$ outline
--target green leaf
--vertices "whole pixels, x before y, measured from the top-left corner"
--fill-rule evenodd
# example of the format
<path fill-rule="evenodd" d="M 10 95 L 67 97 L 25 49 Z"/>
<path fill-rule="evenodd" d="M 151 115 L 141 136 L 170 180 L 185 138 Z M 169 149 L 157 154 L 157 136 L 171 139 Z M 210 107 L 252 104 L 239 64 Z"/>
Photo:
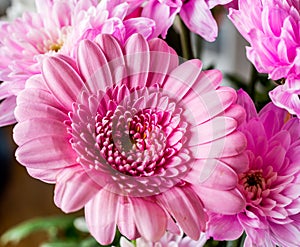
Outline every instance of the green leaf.
<path fill-rule="evenodd" d="M 50 217 L 38 218 L 26 221 L 14 227 L 3 234 L 0 239 L 0 242 L 4 244 L 11 243 L 9 242 L 16 244 L 23 239 L 28 236 L 36 232 L 41 231 L 45 231 L 51 236 L 55 235 L 59 229 L 65 229 L 73 225 L 73 222 L 75 218 L 74 216 L 68 216 L 62 215 L 64 216 Z"/>

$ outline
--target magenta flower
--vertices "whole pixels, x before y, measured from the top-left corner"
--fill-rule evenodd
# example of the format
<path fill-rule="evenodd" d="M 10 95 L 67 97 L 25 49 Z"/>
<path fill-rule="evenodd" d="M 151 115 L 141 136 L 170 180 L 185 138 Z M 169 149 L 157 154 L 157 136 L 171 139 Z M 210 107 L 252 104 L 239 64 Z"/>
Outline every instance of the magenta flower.
<path fill-rule="evenodd" d="M 163 41 L 157 38 L 147 42 L 142 35 L 131 35 L 123 46 L 112 35 L 101 35 L 96 38 L 96 43 L 88 40 L 80 41 L 76 60 L 61 55 L 45 58 L 42 69 L 43 75 L 37 75 L 28 79 L 25 89 L 18 95 L 15 113 L 18 123 L 14 130 L 14 139 L 19 146 L 16 152 L 17 160 L 26 167 L 31 176 L 50 183 L 56 183 L 54 201 L 64 212 L 71 212 L 85 207 L 85 216 L 90 232 L 102 244 L 112 243 L 117 225 L 122 234 L 131 240 L 141 236 L 147 240 L 154 242 L 159 240 L 167 229 L 176 227 L 173 218 L 190 238 L 197 240 L 206 226 L 206 218 L 205 208 L 217 213 L 234 214 L 244 208 L 244 200 L 236 188 L 237 178 L 236 171 L 244 171 L 247 166 L 246 158 L 243 152 L 246 144 L 244 135 L 236 130 L 244 117 L 244 109 L 236 104 L 236 93 L 233 89 L 219 86 L 221 82 L 221 72 L 214 70 L 201 72 L 202 63 L 198 60 L 191 60 L 178 66 L 177 54 Z"/>
<path fill-rule="evenodd" d="M 234 216 L 226 216 L 218 214 L 211 214 L 210 218 L 208 235 L 218 239 L 235 239 L 241 235 L 244 229 L 247 235 L 245 246 L 276 246 L 293 247 L 300 246 L 300 209 L 299 205 L 300 199 L 300 183 L 299 179 L 300 175 L 299 163 L 300 139 L 300 124 L 298 118 L 291 118 L 287 112 L 278 108 L 271 103 L 266 106 L 257 114 L 253 103 L 247 94 L 240 90 L 239 95 L 239 103 L 244 106 L 248 113 L 247 120 L 240 128 L 246 136 L 248 142 L 247 151 L 249 159 L 249 170 L 239 174 L 239 189 L 244 195 L 247 201 L 245 209 L 240 213 Z"/>
<path fill-rule="evenodd" d="M 299 80 L 300 72 L 300 55 L 299 51 L 300 45 L 300 37 L 299 33 L 300 25 L 300 17 L 299 13 L 300 9 L 299 2 L 294 0 L 281 1 L 279 0 L 268 0 L 264 1 L 260 0 L 239 0 L 239 10 L 231 10 L 229 16 L 232 21 L 239 31 L 247 40 L 250 44 L 250 47 L 247 47 L 247 57 L 254 65 L 259 72 L 269 74 L 270 79 L 277 80 L 285 78 L 288 79 L 287 85 L 280 86 L 270 93 L 271 100 L 279 107 L 287 109 L 292 114 L 296 114 L 300 118 L 299 98 L 298 100 L 299 90 Z"/>
<path fill-rule="evenodd" d="M 201 36 L 206 40 L 211 42 L 215 40 L 217 36 L 218 32 L 218 28 L 217 23 L 212 14 L 211 9 L 217 5 L 222 4 L 222 5 L 231 2 L 232 0 L 180 0 L 171 1 L 167 0 L 162 1 L 158 0 L 126 0 L 129 4 L 129 13 L 134 12 L 135 15 L 147 17 L 154 20 L 156 24 L 154 33 L 152 35 L 154 38 L 161 34 L 163 38 L 165 38 L 168 30 L 174 22 L 175 17 L 178 13 L 188 28 L 193 32 Z"/>
<path fill-rule="evenodd" d="M 116 5 L 115 3 L 113 12 L 108 12 L 104 8 L 106 0 L 102 1 L 98 4 L 98 0 L 36 0 L 37 12 L 28 12 L 11 23 L 1 22 L 0 39 L 0 81 L 4 81 L 0 86 L 0 100 L 4 100 L 0 106 L 0 126 L 8 125 L 15 122 L 13 111 L 15 107 L 15 97 L 24 87 L 26 80 L 33 75 L 40 73 L 40 61 L 46 56 L 52 55 L 56 53 L 75 56 L 73 52 L 78 42 L 84 38 L 93 39 L 100 33 L 111 33 L 123 43 L 133 32 L 139 32 L 148 38 L 152 33 L 154 21 L 144 18 L 137 18 L 125 21 L 123 20 L 126 15 L 128 7 L 127 3 Z"/>

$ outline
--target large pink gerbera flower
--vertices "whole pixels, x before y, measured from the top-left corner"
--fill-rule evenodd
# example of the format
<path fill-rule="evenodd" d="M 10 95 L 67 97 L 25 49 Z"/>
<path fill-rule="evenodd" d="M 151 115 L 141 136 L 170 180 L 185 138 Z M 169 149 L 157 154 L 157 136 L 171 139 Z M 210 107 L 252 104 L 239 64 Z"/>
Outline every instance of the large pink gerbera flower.
<path fill-rule="evenodd" d="M 284 1 L 278 0 L 254 0 L 239 0 L 239 10 L 231 10 L 229 17 L 242 35 L 246 38 L 250 45 L 247 49 L 247 57 L 255 66 L 258 71 L 262 73 L 268 73 L 271 79 L 276 80 L 288 78 L 286 85 L 280 86 L 270 93 L 271 100 L 278 106 L 286 109 L 292 114 L 297 114 L 300 118 L 300 102 L 298 98 L 299 92 L 300 62 L 300 31 L 300 10 L 299 1 L 291 0 Z"/>
<path fill-rule="evenodd" d="M 150 36 L 154 27 L 154 21 L 144 18 L 136 18 L 125 21 L 123 20 L 127 13 L 128 6 L 126 3 L 113 5 L 114 11 L 109 12 L 105 10 L 106 0 L 101 1 L 98 5 L 98 0 L 36 0 L 37 12 L 32 13 L 28 12 L 11 23 L 1 23 L 0 36 L 0 81 L 4 81 L 0 86 L 0 100 L 6 99 L 0 104 L 0 126 L 8 125 L 15 122 L 13 111 L 15 107 L 15 100 L 16 96 L 24 87 L 26 81 L 30 76 L 40 73 L 40 67 L 39 62 L 43 57 L 57 53 L 68 55 L 73 55 L 73 50 L 81 39 L 85 38 L 92 39 L 100 33 L 111 33 L 121 41 L 125 41 L 133 32 L 138 32 L 142 34 L 146 37 Z"/>
<path fill-rule="evenodd" d="M 247 149 L 249 160 L 249 170 L 239 174 L 239 189 L 244 195 L 247 201 L 244 211 L 234 216 L 227 216 L 215 214 L 211 214 L 208 234 L 217 239 L 234 239 L 240 236 L 245 229 L 247 236 L 244 246 L 276 246 L 293 247 L 300 246 L 300 209 L 299 205 L 300 201 L 300 171 L 299 162 L 300 140 L 300 124 L 298 118 L 291 118 L 287 112 L 277 107 L 270 103 L 257 114 L 253 103 L 247 94 L 241 91 L 239 94 L 239 103 L 244 106 L 248 113 L 247 121 L 240 127 L 247 137 L 248 143 Z"/>
<path fill-rule="evenodd" d="M 206 216 L 203 207 L 219 213 L 232 214 L 240 211 L 244 206 L 243 198 L 235 188 L 237 180 L 236 171 L 243 171 L 247 165 L 243 151 L 246 143 L 243 135 L 235 130 L 244 117 L 243 108 L 235 104 L 236 94 L 233 89 L 219 86 L 221 82 L 221 74 L 216 70 L 201 72 L 202 63 L 198 60 L 192 60 L 178 66 L 178 58 L 165 42 L 159 39 L 153 39 L 149 43 L 140 35 L 132 35 L 123 46 L 110 35 L 101 35 L 96 38 L 97 43 L 87 40 L 82 41 L 79 46 L 76 61 L 62 55 L 46 58 L 43 64 L 43 75 L 38 75 L 29 79 L 24 90 L 18 96 L 15 114 L 18 122 L 14 130 L 14 138 L 19 147 L 16 152 L 17 160 L 27 167 L 28 171 L 33 177 L 55 184 L 55 203 L 66 212 L 76 211 L 84 206 L 87 224 L 93 236 L 102 244 L 109 244 L 114 238 L 116 224 L 124 235 L 131 240 L 141 235 L 147 240 L 154 242 L 160 239 L 168 227 L 174 225 L 173 218 L 178 223 L 185 233 L 193 239 L 199 238 L 201 231 L 205 230 Z"/>
<path fill-rule="evenodd" d="M 195 33 L 201 36 L 206 40 L 211 42 L 215 40 L 217 36 L 218 32 L 218 28 L 217 23 L 212 14 L 211 9 L 218 5 L 222 5 L 230 2 L 233 0 L 178 0 L 172 1 L 166 0 L 162 1 L 158 0 L 122 0 L 129 3 L 129 13 L 133 12 L 134 14 L 132 16 L 136 15 L 150 18 L 154 20 L 156 24 L 155 30 L 152 36 L 156 37 L 160 35 L 165 38 L 168 30 L 174 22 L 176 15 L 179 14 L 183 21 L 190 30 Z"/>

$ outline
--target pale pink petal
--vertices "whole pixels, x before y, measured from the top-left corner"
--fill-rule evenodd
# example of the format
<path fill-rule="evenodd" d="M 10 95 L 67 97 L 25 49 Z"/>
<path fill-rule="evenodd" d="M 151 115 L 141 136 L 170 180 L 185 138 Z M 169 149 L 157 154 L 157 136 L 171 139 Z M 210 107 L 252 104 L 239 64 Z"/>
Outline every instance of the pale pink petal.
<path fill-rule="evenodd" d="M 55 204 L 65 212 L 68 213 L 76 211 L 84 207 L 93 196 L 101 189 L 98 184 L 94 182 L 82 167 L 80 164 L 65 168 L 57 175 L 56 180 L 57 180 L 54 193 L 54 200 Z"/>
<path fill-rule="evenodd" d="M 186 116 L 188 120 L 192 117 L 194 122 L 199 124 L 204 122 L 223 112 L 233 104 L 236 100 L 236 93 L 233 89 L 229 88 L 224 88 L 222 87 L 215 91 L 211 91 L 203 95 L 200 95 L 194 92 L 189 94 L 186 98 L 184 98 L 182 102 L 190 110 L 185 114 L 190 114 Z"/>
<path fill-rule="evenodd" d="M 221 138 L 212 142 L 207 143 L 198 145 L 192 146 L 190 148 L 193 153 L 194 157 L 199 159 L 204 158 L 216 158 L 227 157 L 231 156 L 238 155 L 244 151 L 247 142 L 245 137 L 243 133 L 239 132 L 235 132 L 223 138 Z"/>
<path fill-rule="evenodd" d="M 228 135 L 234 131 L 237 127 L 237 123 L 235 119 L 226 117 L 216 117 L 212 119 L 212 120 L 191 128 L 191 137 L 189 137 L 188 142 L 190 146 L 192 146 L 207 143 L 223 137 Z"/>
<path fill-rule="evenodd" d="M 164 80 L 170 73 L 170 72 L 178 66 L 178 57 L 174 50 L 168 46 L 165 42 L 158 38 L 149 41 L 149 47 L 152 52 L 150 58 L 149 73 L 147 82 L 147 86 L 150 86 L 155 84 L 156 83 L 160 85 L 162 85 Z M 161 61 L 165 61 L 162 65 Z"/>
<path fill-rule="evenodd" d="M 130 199 L 134 212 L 136 226 L 138 230 L 141 234 L 144 237 L 148 240 L 154 242 L 159 240 L 163 235 L 165 231 L 167 224 L 167 217 L 165 213 L 162 208 L 161 208 L 155 203 L 149 200 L 145 199 L 132 197 Z"/>
<path fill-rule="evenodd" d="M 180 99 L 185 97 L 185 96 L 188 92 L 193 86 L 197 78 L 201 72 L 202 66 L 202 62 L 199 60 L 193 59 L 195 60 L 190 60 L 182 64 L 175 69 L 169 74 L 168 78 L 163 85 L 164 89 L 170 96 L 171 97 Z"/>
<path fill-rule="evenodd" d="M 201 36 L 206 40 L 211 42 L 215 40 L 217 36 L 217 24 L 210 10 L 205 1 L 204 1 L 191 0 L 183 4 L 182 9 L 181 7 L 180 15 L 182 19 L 186 25 L 192 32 L 196 33 Z"/>
<path fill-rule="evenodd" d="M 131 87 L 135 87 L 139 85 L 145 85 L 147 79 L 149 68 L 150 59 L 149 54 L 149 46 L 145 39 L 140 35 L 135 34 L 130 37 L 126 42 L 124 49 L 125 49 L 125 59 L 127 67 L 127 73 L 130 78 L 130 85 Z"/>
<path fill-rule="evenodd" d="M 184 178 L 184 180 L 189 182 L 193 184 L 200 184 L 205 187 L 212 188 L 220 190 L 229 190 L 235 188 L 238 180 L 237 176 L 234 170 L 227 165 L 222 162 L 218 160 L 212 159 L 205 160 L 195 160 L 191 169 L 188 174 Z"/>
<path fill-rule="evenodd" d="M 171 215 L 176 221 L 186 234 L 193 239 L 196 240 L 200 237 L 200 231 L 205 229 L 205 225 L 206 217 L 199 199 L 194 193 L 194 192 L 187 187 L 183 188 L 178 188 L 174 187 L 167 192 L 169 193 L 164 193 L 156 197 L 160 203 Z"/>
<path fill-rule="evenodd" d="M 48 87 L 60 103 L 67 109 L 71 110 L 72 103 L 76 101 L 78 96 L 84 85 L 83 81 L 73 68 L 63 60 L 56 57 L 51 57 L 44 60 L 43 67 L 43 74 Z"/>
<path fill-rule="evenodd" d="M 161 34 L 163 38 L 165 38 L 167 33 L 167 30 L 170 28 L 174 21 L 174 19 L 176 15 L 179 11 L 181 6 L 177 6 L 171 7 L 164 3 L 157 0 L 150 0 L 147 4 L 143 9 L 142 11 L 142 15 L 151 19 L 155 21 L 156 25 L 156 27 L 154 33 L 152 34 L 152 38 L 157 36 Z"/>
<path fill-rule="evenodd" d="M 112 76 L 109 68 L 107 62 L 106 58 L 99 46 L 96 44 L 88 40 L 85 40 L 80 43 L 78 50 L 78 55 L 77 57 L 78 61 L 79 69 L 83 76 L 86 82 L 86 86 L 90 89 L 91 93 L 96 93 L 100 89 L 104 90 L 108 87 L 113 86 Z"/>
<path fill-rule="evenodd" d="M 253 102 L 247 93 L 241 89 L 237 91 L 237 97 L 238 95 L 237 103 L 243 107 L 246 111 L 247 116 L 246 118 L 248 122 L 250 119 L 258 116 L 257 113 L 255 106 Z"/>
<path fill-rule="evenodd" d="M 212 90 L 218 89 L 216 88 L 219 86 L 220 86 L 223 77 L 221 72 L 218 70 L 205 70 L 207 71 L 202 71 L 200 75 L 197 79 L 194 85 L 193 84 L 193 89 L 197 92 L 202 94 L 203 93 L 204 94 Z"/>
<path fill-rule="evenodd" d="M 209 221 L 208 236 L 212 236 L 217 240 L 234 240 L 239 238 L 242 234 L 244 230 L 238 219 L 236 215 L 225 215 L 227 216 L 215 214 L 211 214 L 210 217 Z"/>
<path fill-rule="evenodd" d="M 132 204 L 129 201 L 126 197 L 121 197 L 119 201 L 120 202 L 118 212 L 118 219 L 117 221 L 118 227 L 121 233 L 129 239 L 135 239 L 138 237 L 138 233 L 135 222 L 134 217 L 134 212 Z"/>
<path fill-rule="evenodd" d="M 29 175 L 44 182 L 54 184 L 56 183 L 56 179 L 57 175 L 61 172 L 61 169 L 60 168 L 56 169 L 37 169 L 26 167 L 26 169 Z"/>
<path fill-rule="evenodd" d="M 0 107 L 0 114 L 1 112 L 0 121 L 0 127 L 6 126 L 7 125 L 14 124 L 16 121 L 14 113 L 14 110 L 16 106 L 16 96 L 12 96 L 8 98 L 1 102 Z"/>
<path fill-rule="evenodd" d="M 245 207 L 245 201 L 241 194 L 236 190 L 222 191 L 220 191 L 203 187 L 197 186 L 194 187 L 194 189 L 202 201 L 204 205 L 204 207 L 212 212 L 223 214 L 232 215 L 241 212 Z"/>
<path fill-rule="evenodd" d="M 136 33 L 143 34 L 141 35 L 147 39 L 154 33 L 155 27 L 155 23 L 152 19 L 140 17 L 138 18 L 131 18 L 124 21 L 124 25 L 126 30 L 126 34 L 125 39 L 126 40 L 132 35 Z"/>
<path fill-rule="evenodd" d="M 45 136 L 49 136 L 54 135 L 63 137 L 67 138 L 66 133 L 66 125 L 61 121 L 53 119 L 48 118 L 34 118 L 19 123 L 19 124 L 15 126 L 14 131 L 14 140 L 17 144 L 21 146 L 25 143 L 32 140 Z"/>
<path fill-rule="evenodd" d="M 97 193 L 93 199 L 88 202 L 85 207 L 85 217 L 87 224 L 88 228 L 93 236 L 100 244 L 105 245 L 110 244 L 113 240 L 115 236 L 118 211 L 118 201 L 119 197 L 114 193 L 112 193 L 108 188 L 104 188 L 99 192 Z"/>
<path fill-rule="evenodd" d="M 39 168 L 47 169 L 48 166 L 51 169 L 62 168 L 70 165 L 75 163 L 76 156 L 74 151 L 71 148 L 69 144 L 64 136 L 58 136 L 53 135 L 49 136 L 45 136 L 34 139 L 25 143 L 16 150 L 16 157 L 18 161 L 22 164 L 26 165 L 27 167 L 41 169 Z M 45 151 L 42 156 L 41 153 L 40 154 L 41 146 Z M 13 133 L 15 136 L 23 134 L 18 132 Z"/>

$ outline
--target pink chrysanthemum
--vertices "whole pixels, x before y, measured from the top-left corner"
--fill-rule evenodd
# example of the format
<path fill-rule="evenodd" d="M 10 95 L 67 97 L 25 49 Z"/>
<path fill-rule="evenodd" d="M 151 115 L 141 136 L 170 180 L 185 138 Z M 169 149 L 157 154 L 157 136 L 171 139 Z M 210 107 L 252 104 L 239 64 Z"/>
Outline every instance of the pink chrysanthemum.
<path fill-rule="evenodd" d="M 215 70 L 201 72 L 202 63 L 198 60 L 192 60 L 179 65 L 177 56 L 162 39 L 153 39 L 148 43 L 143 36 L 137 34 L 130 36 L 124 46 L 110 35 L 101 35 L 96 38 L 96 43 L 85 39 L 79 45 L 76 61 L 61 55 L 46 58 L 43 64 L 42 75 L 34 76 L 27 81 L 25 89 L 18 96 L 15 114 L 18 122 L 14 130 L 14 139 L 19 146 L 16 152 L 17 160 L 27 167 L 29 173 L 34 177 L 50 183 L 56 183 L 54 203 L 67 213 L 84 207 L 87 224 L 93 236 L 102 244 L 108 244 L 113 240 L 117 223 L 121 232 L 131 240 L 140 236 L 152 242 L 158 241 L 175 220 L 187 235 L 194 239 L 198 239 L 201 231 L 205 230 L 206 216 L 203 207 L 219 213 L 232 214 L 239 212 L 244 206 L 243 198 L 236 189 L 237 178 L 236 171 L 243 171 L 247 165 L 243 151 L 246 145 L 244 135 L 235 130 L 245 115 L 243 108 L 236 104 L 236 93 L 233 89 L 219 86 L 221 82 L 221 73 Z"/>
<path fill-rule="evenodd" d="M 300 118 L 300 102 L 298 98 L 299 92 L 300 62 L 300 54 L 299 50 L 300 46 L 300 8 L 299 1 L 291 0 L 282 1 L 280 0 L 268 0 L 264 1 L 260 0 L 239 0 L 239 10 L 231 10 L 229 17 L 242 35 L 246 38 L 250 45 L 247 49 L 247 57 L 254 65 L 259 72 L 269 74 L 270 79 L 277 80 L 284 78 L 288 78 L 287 84 L 278 87 L 270 93 L 271 100 L 278 106 L 286 109 L 292 114 L 296 114 Z"/>
<path fill-rule="evenodd" d="M 247 121 L 240 128 L 246 136 L 248 142 L 247 151 L 249 159 L 249 170 L 239 174 L 239 189 L 244 195 L 247 201 L 244 211 L 234 216 L 227 216 L 216 214 L 212 214 L 210 218 L 208 235 L 212 236 L 217 239 L 234 239 L 240 236 L 245 229 L 247 236 L 244 246 L 274 246 L 293 247 L 300 246 L 300 209 L 299 205 L 300 201 L 300 173 L 299 162 L 300 140 L 300 124 L 298 118 L 291 118 L 287 112 L 278 108 L 271 103 L 266 106 L 257 114 L 253 103 L 247 94 L 240 90 L 239 95 L 239 103 L 244 106 L 248 113 Z"/>
<path fill-rule="evenodd" d="M 142 16 L 150 18 L 154 20 L 156 24 L 154 34 L 153 32 L 153 37 L 160 35 L 165 38 L 168 30 L 174 22 L 175 17 L 178 13 L 188 28 L 193 32 L 201 36 L 206 40 L 211 42 L 215 40 L 217 36 L 218 32 L 218 28 L 217 23 L 212 14 L 211 9 L 218 5 L 225 4 L 230 2 L 233 0 L 177 0 L 173 1 L 165 0 L 162 1 L 158 0 L 126 0 L 129 4 L 129 12 L 133 12 L 135 16 Z"/>
<path fill-rule="evenodd" d="M 114 10 L 110 12 L 105 10 L 106 0 L 101 1 L 98 5 L 98 0 L 36 0 L 37 12 L 28 12 L 11 23 L 5 22 L 1 23 L 0 38 L 0 81 L 4 81 L 0 86 L 0 100 L 6 99 L 0 104 L 0 126 L 8 125 L 15 122 L 13 111 L 15 107 L 15 100 L 16 96 L 24 87 L 26 80 L 33 75 L 40 73 L 40 62 L 44 57 L 58 53 L 68 55 L 73 55 L 73 51 L 79 41 L 86 38 L 91 39 L 95 38 L 99 33 L 107 33 L 112 34 L 121 41 L 125 41 L 133 32 L 138 32 L 142 34 L 146 37 L 150 36 L 154 27 L 154 21 L 144 18 L 136 18 L 124 21 L 128 8 L 126 3 L 113 5 Z"/>

